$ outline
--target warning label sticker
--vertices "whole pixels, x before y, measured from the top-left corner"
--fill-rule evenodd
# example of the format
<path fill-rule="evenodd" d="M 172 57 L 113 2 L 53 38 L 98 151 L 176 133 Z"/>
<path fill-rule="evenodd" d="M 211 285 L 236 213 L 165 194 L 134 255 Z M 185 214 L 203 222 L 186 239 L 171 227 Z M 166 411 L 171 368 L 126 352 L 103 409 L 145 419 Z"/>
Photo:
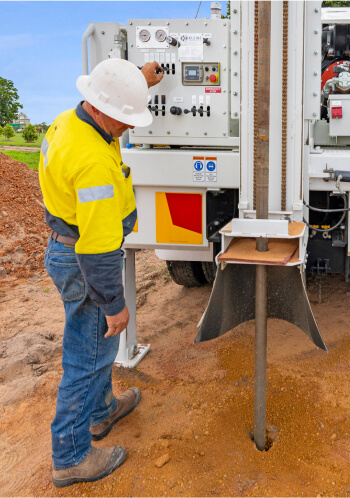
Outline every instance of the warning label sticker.
<path fill-rule="evenodd" d="M 205 180 L 208 182 L 217 182 L 217 157 L 205 157 L 206 169 L 205 176 Z"/>
<path fill-rule="evenodd" d="M 204 182 L 205 180 L 205 172 L 204 165 L 205 157 L 193 156 L 193 181 L 196 182 Z"/>
<path fill-rule="evenodd" d="M 193 182 L 217 182 L 217 157 L 193 156 Z"/>
<path fill-rule="evenodd" d="M 205 93 L 221 93 L 221 87 L 205 87 Z"/>

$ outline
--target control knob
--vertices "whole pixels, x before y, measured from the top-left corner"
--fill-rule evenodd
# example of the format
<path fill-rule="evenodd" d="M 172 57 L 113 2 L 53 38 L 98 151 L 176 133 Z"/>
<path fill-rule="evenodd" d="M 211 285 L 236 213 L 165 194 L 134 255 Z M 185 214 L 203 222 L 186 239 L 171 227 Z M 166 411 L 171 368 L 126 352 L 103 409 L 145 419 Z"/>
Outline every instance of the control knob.
<path fill-rule="evenodd" d="M 170 113 L 173 115 L 181 115 L 182 113 L 182 108 L 176 106 L 172 106 L 170 109 Z"/>

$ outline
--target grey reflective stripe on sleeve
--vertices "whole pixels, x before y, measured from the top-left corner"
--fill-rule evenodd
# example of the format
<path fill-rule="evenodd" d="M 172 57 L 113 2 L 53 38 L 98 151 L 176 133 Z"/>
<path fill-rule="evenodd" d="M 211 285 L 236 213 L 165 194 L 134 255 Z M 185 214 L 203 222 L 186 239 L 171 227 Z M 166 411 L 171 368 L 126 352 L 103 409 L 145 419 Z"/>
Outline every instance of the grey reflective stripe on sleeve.
<path fill-rule="evenodd" d="M 41 148 L 42 153 L 44 157 L 44 169 L 45 169 L 48 162 L 47 153 L 49 146 L 49 144 L 46 138 L 47 137 L 44 137 Z"/>
<path fill-rule="evenodd" d="M 103 186 L 99 186 L 81 189 L 77 190 L 79 201 L 79 203 L 83 203 L 100 200 L 104 199 L 113 198 L 114 196 L 114 189 L 113 185 L 105 185 Z"/>

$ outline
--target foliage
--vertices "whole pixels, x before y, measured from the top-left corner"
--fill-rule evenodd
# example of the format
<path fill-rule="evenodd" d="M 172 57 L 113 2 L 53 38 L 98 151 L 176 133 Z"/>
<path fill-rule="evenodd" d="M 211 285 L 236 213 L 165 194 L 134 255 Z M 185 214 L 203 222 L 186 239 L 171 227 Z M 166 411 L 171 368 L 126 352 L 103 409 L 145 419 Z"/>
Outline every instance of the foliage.
<path fill-rule="evenodd" d="M 38 139 L 39 135 L 36 130 L 35 126 L 29 123 L 24 129 L 22 133 L 23 138 L 27 141 L 25 142 L 34 142 Z"/>
<path fill-rule="evenodd" d="M 350 7 L 350 1 L 323 1 L 322 3 L 322 7 Z"/>
<path fill-rule="evenodd" d="M 12 137 L 15 136 L 15 133 L 12 127 L 8 124 L 5 125 L 3 133 L 6 139 L 8 140 Z"/>
<path fill-rule="evenodd" d="M 11 157 L 13 159 L 17 161 L 19 161 L 26 164 L 29 168 L 37 170 L 38 168 L 39 161 L 40 157 L 40 152 L 32 152 L 10 151 L 6 151 L 8 150 L 0 152 L 4 154 Z"/>
<path fill-rule="evenodd" d="M 0 127 L 0 135 L 2 135 L 4 131 L 3 127 L 1 125 Z"/>
<path fill-rule="evenodd" d="M 19 102 L 19 97 L 17 89 L 14 86 L 13 82 L 4 78 L 0 77 L 0 125 L 2 126 L 7 123 L 11 122 L 18 117 L 18 110 L 23 107 Z"/>
<path fill-rule="evenodd" d="M 226 15 L 223 15 L 222 13 L 221 18 L 224 19 L 230 19 L 230 2 L 228 2 L 230 1 L 226 2 Z"/>
<path fill-rule="evenodd" d="M 40 134 L 40 135 L 37 141 L 33 143 L 27 143 L 23 137 L 21 132 L 19 133 L 15 133 L 14 137 L 10 138 L 10 141 L 6 141 L 4 137 L 0 135 L 0 146 L 4 145 L 8 146 L 8 145 L 12 146 L 21 147 L 28 147 L 32 148 L 37 147 L 41 147 L 42 142 L 45 135 L 44 133 Z"/>

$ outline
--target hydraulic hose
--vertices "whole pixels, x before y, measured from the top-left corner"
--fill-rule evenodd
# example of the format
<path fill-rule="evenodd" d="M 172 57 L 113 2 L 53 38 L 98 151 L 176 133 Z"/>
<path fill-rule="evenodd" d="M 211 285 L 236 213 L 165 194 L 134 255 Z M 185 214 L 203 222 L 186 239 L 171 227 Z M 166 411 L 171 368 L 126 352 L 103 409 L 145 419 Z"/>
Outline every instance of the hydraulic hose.
<path fill-rule="evenodd" d="M 346 212 L 350 211 L 350 208 L 347 207 L 347 201 L 346 196 L 345 194 L 341 194 L 342 197 L 344 202 L 344 207 L 341 209 L 325 209 L 317 208 L 310 206 L 304 201 L 303 202 L 305 206 L 309 209 L 317 212 L 330 213 L 342 212 L 343 213 L 339 221 L 332 227 L 328 229 L 320 229 L 316 228 L 311 225 L 304 219 L 304 221 L 309 228 L 316 231 L 317 232 L 322 232 L 320 233 L 328 232 L 332 231 L 339 227 L 343 221 L 346 215 Z"/>

